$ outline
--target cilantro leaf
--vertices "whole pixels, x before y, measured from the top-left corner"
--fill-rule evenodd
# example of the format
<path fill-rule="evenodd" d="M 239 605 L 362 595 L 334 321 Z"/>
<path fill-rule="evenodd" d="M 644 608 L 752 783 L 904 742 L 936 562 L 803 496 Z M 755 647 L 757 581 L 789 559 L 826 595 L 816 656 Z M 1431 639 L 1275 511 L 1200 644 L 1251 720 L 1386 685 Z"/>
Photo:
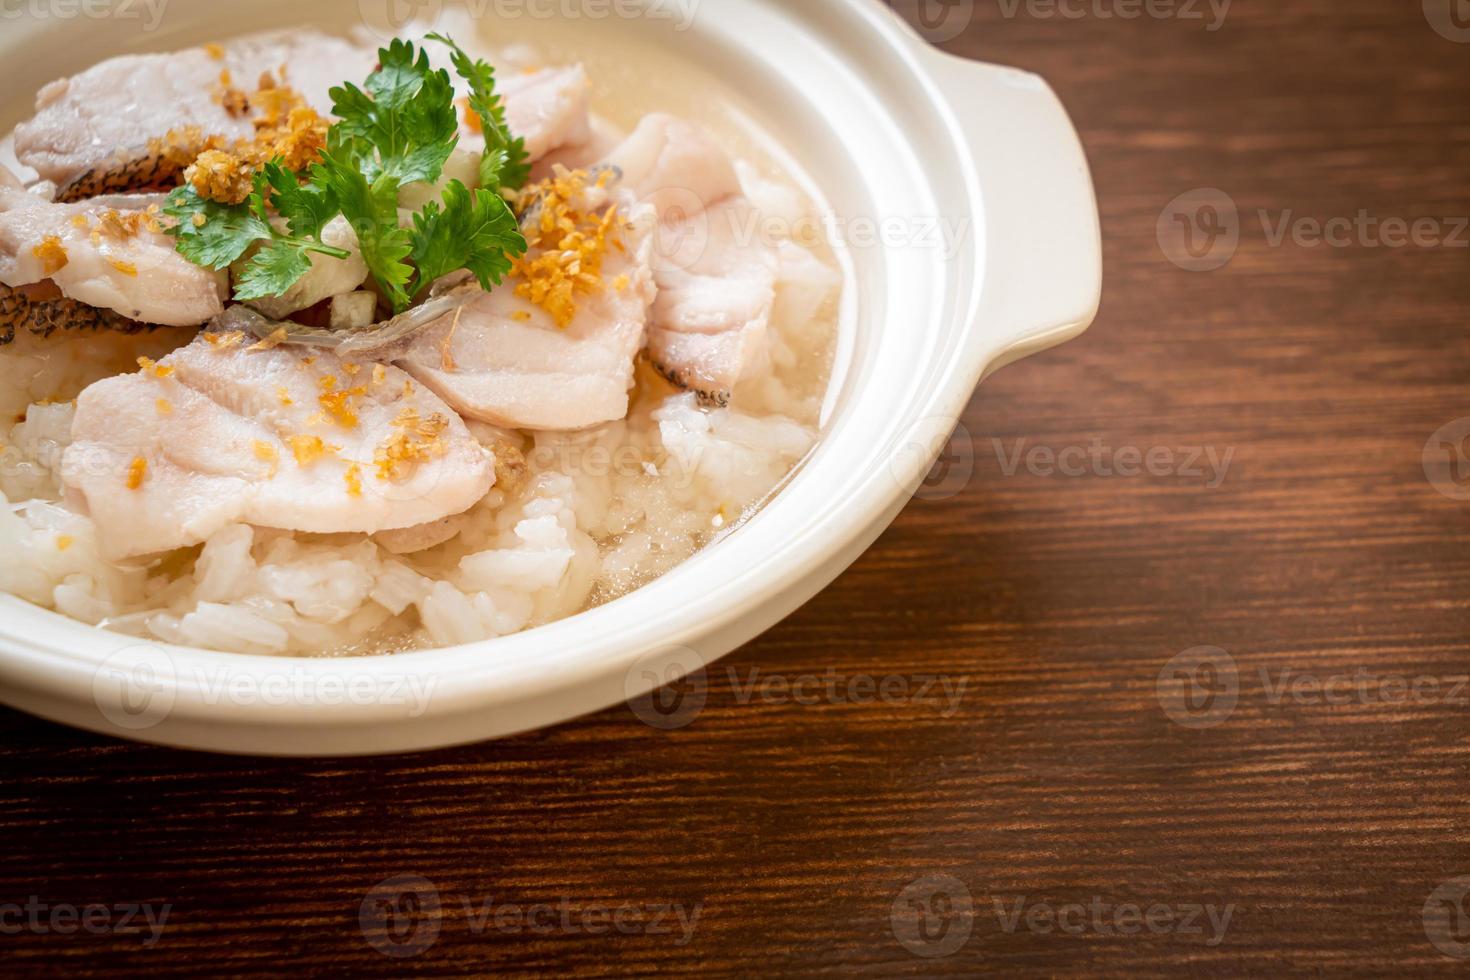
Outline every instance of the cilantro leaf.
<path fill-rule="evenodd" d="M 385 162 L 384 172 L 394 177 L 401 186 L 418 182 L 435 183 L 440 177 L 447 161 L 457 144 L 457 136 L 449 142 L 441 144 L 425 144 L 411 147 L 400 156 Z"/>
<path fill-rule="evenodd" d="M 238 261 L 257 241 L 271 243 L 252 256 L 237 284 L 235 299 L 244 301 L 284 293 L 311 268 L 307 252 L 320 252 L 342 260 L 351 253 L 317 241 L 323 225 L 337 212 L 335 204 L 324 201 L 325 193 L 299 188 L 295 176 L 273 161 L 254 177 L 254 188 L 246 202 L 232 206 L 202 198 L 190 184 L 172 191 L 163 212 L 178 222 L 168 230 L 177 238 L 176 249 L 193 263 L 215 269 L 223 269 Z M 273 191 L 273 201 L 286 220 L 291 234 L 282 233 L 272 225 L 266 203 L 266 192 Z"/>
<path fill-rule="evenodd" d="M 259 250 L 246 264 L 244 271 L 235 281 L 235 300 L 245 301 L 284 294 L 309 271 L 311 264 L 305 249 L 291 241 L 277 241 Z"/>
<path fill-rule="evenodd" d="M 165 209 L 178 251 L 192 262 L 215 270 L 236 266 L 236 300 L 283 295 L 312 268 L 312 252 L 344 260 L 352 253 L 321 241 L 324 227 L 341 214 L 356 232 L 360 254 L 382 292 L 401 313 L 430 282 L 457 269 L 469 269 L 485 290 L 500 283 L 511 267 L 511 256 L 525 253 L 527 245 L 500 190 L 523 186 L 529 173 L 523 142 L 510 133 L 490 65 L 469 58 L 451 39 L 437 34 L 429 36 L 450 47 L 455 70 L 470 83 L 470 105 L 480 118 L 487 142 L 480 168 L 481 189 L 472 191 L 459 181 L 449 181 L 440 198 L 425 205 L 406 228 L 399 220 L 399 191 L 407 184 L 439 182 L 459 137 L 451 73 L 431 68 L 427 52 L 399 39 L 379 51 L 379 65 L 359 87 L 349 83 L 330 90 L 337 121 L 328 129 L 325 152 L 306 174 L 292 173 L 279 158 L 262 165 L 245 202 L 231 206 L 203 198 L 188 183 L 170 193 Z"/>
<path fill-rule="evenodd" d="M 437 181 L 458 140 L 458 126 L 453 104 L 453 87 L 447 72 L 432 70 L 426 52 L 415 53 L 413 44 L 398 39 L 379 51 L 380 65 L 365 82 L 366 91 L 349 83 L 330 90 L 334 112 L 340 119 L 335 128 L 341 146 L 350 147 L 359 169 L 372 181 L 385 174 L 396 178 L 400 185 Z"/>
<path fill-rule="evenodd" d="M 510 254 L 523 254 L 527 247 L 514 215 L 503 198 L 485 189 L 469 190 L 459 180 L 452 180 L 446 188 L 441 202 L 429 202 L 414 217 L 412 258 L 418 269 L 411 293 L 416 293 L 439 277 L 462 268 L 470 270 L 486 291 L 499 284 L 511 267 Z"/>
<path fill-rule="evenodd" d="M 320 238 L 323 228 L 341 209 L 328 189 L 313 184 L 301 185 L 294 174 L 284 168 L 279 161 L 271 161 L 264 166 L 262 173 L 265 182 L 271 189 L 271 204 L 277 213 L 286 219 L 290 234 L 298 238 Z"/>
<path fill-rule="evenodd" d="M 506 123 L 504 104 L 495 91 L 494 68 L 483 60 L 473 59 L 456 43 L 446 36 L 431 32 L 425 38 L 447 45 L 451 50 L 451 61 L 457 73 L 470 87 L 469 106 L 479 119 L 486 146 L 481 161 L 479 180 L 481 187 L 497 192 L 502 188 L 518 191 L 529 178 L 530 169 L 523 140 L 512 135 Z"/>
<path fill-rule="evenodd" d="M 239 258 L 254 242 L 271 238 L 274 230 L 246 204 L 231 206 L 201 197 L 192 185 L 186 184 L 171 192 L 163 209 L 165 215 L 176 220 L 177 224 L 167 230 L 175 237 L 177 250 L 191 262 L 214 270 L 223 269 Z"/>
<path fill-rule="evenodd" d="M 329 148 L 312 171 L 313 180 L 332 194 L 357 235 L 361 256 L 399 313 L 408 307 L 411 298 L 404 288 L 412 276 L 413 269 L 403 261 L 412 251 L 410 232 L 399 225 L 397 206 L 399 180 L 383 172 L 372 180 L 343 153 Z"/>

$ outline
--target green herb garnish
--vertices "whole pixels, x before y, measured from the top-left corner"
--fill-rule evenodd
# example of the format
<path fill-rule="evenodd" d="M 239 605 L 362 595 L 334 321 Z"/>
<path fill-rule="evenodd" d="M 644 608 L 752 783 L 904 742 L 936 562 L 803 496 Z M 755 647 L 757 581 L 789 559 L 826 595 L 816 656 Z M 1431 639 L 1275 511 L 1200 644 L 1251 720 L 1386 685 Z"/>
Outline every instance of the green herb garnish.
<path fill-rule="evenodd" d="M 399 191 L 412 184 L 437 183 L 458 142 L 458 124 L 450 73 L 430 67 L 427 53 L 400 39 L 379 51 L 379 66 L 360 88 L 350 83 L 330 90 L 336 122 L 328 129 L 326 150 L 308 172 L 296 175 L 274 160 L 257 173 L 249 200 L 232 206 L 204 199 L 188 184 L 173 190 L 163 211 L 177 222 L 170 230 L 182 255 L 199 265 L 223 270 L 261 243 L 236 281 L 235 299 L 242 301 L 283 294 L 310 269 L 310 252 L 345 260 L 351 253 L 321 242 L 322 228 L 340 213 L 357 234 L 362 259 L 396 313 L 404 311 L 433 280 L 460 269 L 469 270 L 486 291 L 501 282 L 515 256 L 527 251 L 514 214 L 499 192 L 522 187 L 529 173 L 523 142 L 509 134 L 490 65 L 471 59 L 448 37 L 429 36 L 451 47 L 454 68 L 471 86 L 470 106 L 481 120 L 487 143 L 478 172 L 481 187 L 472 191 L 457 179 L 448 182 L 439 201 L 429 201 L 411 217 L 411 228 L 399 225 Z M 273 226 L 271 209 L 287 224 L 285 233 Z"/>
<path fill-rule="evenodd" d="M 269 241 L 272 247 L 289 248 L 300 251 L 317 251 L 343 260 L 351 253 L 314 240 L 326 219 L 303 218 L 289 201 L 275 200 L 279 213 L 288 219 L 289 234 L 280 233 L 271 223 L 263 200 L 274 182 L 279 181 L 295 187 L 297 180 L 276 162 L 271 162 L 255 178 L 254 190 L 246 202 L 233 207 L 200 197 L 192 186 L 186 185 L 172 192 L 163 212 L 179 223 L 169 231 L 177 237 L 177 250 L 194 263 L 216 269 L 223 268 L 236 261 L 254 242 Z M 195 215 L 202 216 L 196 224 Z"/>
<path fill-rule="evenodd" d="M 451 38 L 433 32 L 426 37 L 451 47 L 451 59 L 456 71 L 470 86 L 469 106 L 479 119 L 486 146 L 481 162 L 479 180 L 481 186 L 492 191 L 520 189 L 528 179 L 530 170 L 523 139 L 513 136 L 507 126 L 503 103 L 496 93 L 493 67 L 482 60 L 472 60 Z"/>
<path fill-rule="evenodd" d="M 527 245 L 519 230 L 516 219 L 501 197 L 482 188 L 471 191 L 455 179 L 445 189 L 441 205 L 431 201 L 413 217 L 412 256 L 418 271 L 409 293 L 415 293 L 439 277 L 459 269 L 469 269 L 486 290 L 489 283 L 499 284 L 511 267 L 510 254 L 523 254 Z"/>
<path fill-rule="evenodd" d="M 451 81 L 447 71 L 431 69 L 426 51 L 417 52 L 407 41 L 396 40 L 379 52 L 380 66 L 365 82 L 366 92 L 350 83 L 330 90 L 334 113 L 339 120 L 328 133 L 340 159 L 345 154 L 369 182 L 388 176 L 403 184 L 437 181 L 458 140 L 458 124 Z"/>

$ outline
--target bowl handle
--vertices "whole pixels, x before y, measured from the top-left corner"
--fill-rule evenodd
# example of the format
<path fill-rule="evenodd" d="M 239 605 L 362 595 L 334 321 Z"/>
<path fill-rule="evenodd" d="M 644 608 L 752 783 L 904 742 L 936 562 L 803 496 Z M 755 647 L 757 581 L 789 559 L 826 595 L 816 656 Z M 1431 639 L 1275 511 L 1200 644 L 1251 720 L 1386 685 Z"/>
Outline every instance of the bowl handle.
<path fill-rule="evenodd" d="M 1063 106 L 1043 78 L 1017 69 L 971 61 L 950 55 L 925 45 L 926 57 L 970 155 L 971 193 L 981 225 L 981 289 L 973 301 L 970 324 L 984 324 L 985 351 L 977 352 L 986 374 L 1018 359 L 1077 336 L 1091 324 L 1099 307 L 1102 280 L 1099 217 L 1091 179 L 1080 140 Z"/>

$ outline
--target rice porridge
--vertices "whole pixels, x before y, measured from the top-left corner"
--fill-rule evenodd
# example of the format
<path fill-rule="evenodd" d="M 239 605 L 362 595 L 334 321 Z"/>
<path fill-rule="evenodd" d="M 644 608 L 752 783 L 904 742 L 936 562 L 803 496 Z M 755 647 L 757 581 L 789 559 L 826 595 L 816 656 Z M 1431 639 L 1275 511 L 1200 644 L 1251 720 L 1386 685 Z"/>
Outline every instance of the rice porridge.
<path fill-rule="evenodd" d="M 627 595 L 732 532 L 781 486 L 817 442 L 836 342 L 843 278 L 811 219 L 823 208 L 814 186 L 717 84 L 686 64 L 674 69 L 690 83 L 655 91 L 585 34 L 540 30 L 533 44 L 490 39 L 467 23 L 448 23 L 446 39 L 409 33 L 406 50 L 308 32 L 220 41 L 190 55 L 200 88 L 124 122 L 155 137 L 145 153 L 122 162 L 87 156 L 107 118 L 68 110 L 67 100 L 108 98 L 110 61 L 42 92 L 36 116 L 15 131 L 0 189 L 0 335 L 0 476 L 0 590 L 90 625 L 150 640 L 252 654 L 355 655 L 474 643 L 543 624 Z M 392 112 L 424 128 L 441 120 L 453 94 L 452 138 L 408 149 L 378 136 Z M 376 195 L 390 178 L 388 229 L 360 220 L 355 188 Z M 253 66 L 280 62 L 285 70 L 256 82 Z M 141 55 L 128 77 L 159 69 Z M 477 64 L 495 66 L 495 96 Z"/>

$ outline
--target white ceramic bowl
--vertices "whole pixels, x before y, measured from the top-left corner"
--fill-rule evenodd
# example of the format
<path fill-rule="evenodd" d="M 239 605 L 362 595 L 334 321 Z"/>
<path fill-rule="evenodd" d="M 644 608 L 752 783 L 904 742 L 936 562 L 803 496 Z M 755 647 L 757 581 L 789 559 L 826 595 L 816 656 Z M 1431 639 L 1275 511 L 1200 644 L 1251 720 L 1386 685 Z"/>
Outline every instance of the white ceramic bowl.
<path fill-rule="evenodd" d="M 488 643 L 388 657 L 336 660 L 259 657 L 150 645 L 82 625 L 6 596 L 0 598 L 0 701 L 81 728 L 165 744 L 219 751 L 293 755 L 367 754 L 415 750 L 486 739 L 552 724 L 635 697 L 728 653 L 798 608 L 857 558 L 900 511 L 928 469 L 982 377 L 1002 365 L 1080 334 L 1095 316 L 1102 281 L 1096 204 L 1082 150 L 1062 106 L 1042 79 L 1022 71 L 960 60 L 937 51 L 876 0 L 807 2 L 649 0 L 653 7 L 694 11 L 688 29 L 674 34 L 659 16 L 617 25 L 646 33 L 737 84 L 767 114 L 762 121 L 821 182 L 835 212 L 887 220 L 910 230 L 936 218 L 969 231 L 950 252 L 914 235 L 905 246 L 845 247 L 856 314 L 822 441 L 812 457 L 765 509 L 736 533 L 638 592 L 579 616 Z M 203 0 L 172 0 L 156 31 L 122 37 L 115 22 L 82 18 L 7 22 L 0 48 L 9 93 L 5 129 L 26 114 L 28 97 L 39 84 L 125 50 L 167 50 L 301 19 L 301 7 L 280 0 L 226 5 Z M 394 0 L 316 1 L 310 17 L 326 27 L 343 27 L 383 13 Z"/>

